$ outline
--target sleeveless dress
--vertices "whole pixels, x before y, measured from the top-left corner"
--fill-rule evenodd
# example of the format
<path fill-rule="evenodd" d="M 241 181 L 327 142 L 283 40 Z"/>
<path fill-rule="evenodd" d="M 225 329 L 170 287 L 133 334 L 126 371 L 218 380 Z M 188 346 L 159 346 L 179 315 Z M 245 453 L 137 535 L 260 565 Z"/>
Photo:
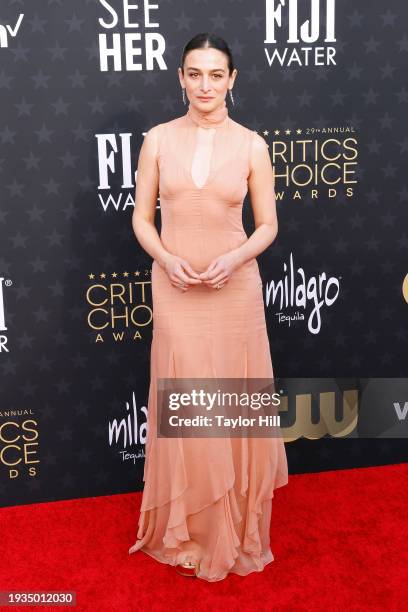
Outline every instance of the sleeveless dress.
<path fill-rule="evenodd" d="M 222 580 L 230 573 L 245 575 L 262 569 L 274 559 L 270 546 L 270 524 L 274 490 L 288 483 L 288 465 L 282 437 L 254 438 L 157 438 L 157 378 L 274 378 L 266 327 L 261 278 L 255 257 L 235 270 L 226 284 L 218 290 L 203 285 L 190 285 L 187 291 L 174 287 L 157 261 L 152 262 L 153 331 L 151 349 L 144 484 L 136 542 L 129 550 L 129 555 L 140 549 L 162 563 L 176 565 L 180 552 L 200 549 L 200 566 L 198 577 L 208 581 Z M 167 250 L 186 259 L 196 272 L 203 272 L 214 258 L 242 244 L 248 239 L 242 224 L 242 205 L 248 191 L 249 159 L 255 132 L 231 119 L 224 100 L 224 106 L 203 114 L 190 104 L 185 115 L 155 126 L 158 136 L 159 189 L 161 214 L 161 241 Z"/>

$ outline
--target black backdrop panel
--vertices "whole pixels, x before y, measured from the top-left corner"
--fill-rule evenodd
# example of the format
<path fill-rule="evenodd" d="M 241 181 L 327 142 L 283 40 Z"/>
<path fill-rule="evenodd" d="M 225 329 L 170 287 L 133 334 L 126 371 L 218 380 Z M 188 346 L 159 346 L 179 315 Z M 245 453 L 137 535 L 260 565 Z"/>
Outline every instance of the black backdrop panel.
<path fill-rule="evenodd" d="M 407 376 L 407 289 L 408 257 L 406 162 L 408 153 L 406 126 L 407 100 L 407 5 L 402 0 L 359 4 L 337 0 L 318 3 L 319 11 L 311 15 L 311 1 L 292 2 L 293 12 L 279 2 L 224 0 L 213 2 L 161 1 L 127 10 L 123 0 L 82 2 L 3 0 L 0 10 L 1 182 L 0 235 L 0 498 L 3 505 L 134 491 L 142 488 L 152 315 L 150 278 L 151 258 L 139 247 L 131 228 L 137 159 L 144 133 L 153 125 L 185 114 L 177 73 L 182 47 L 196 32 L 214 31 L 229 41 L 238 70 L 230 116 L 265 136 L 275 170 L 279 233 L 275 242 L 258 259 L 265 288 L 265 306 L 275 375 L 285 377 L 403 378 Z M 358 438 L 297 439 L 286 444 L 291 473 L 406 461 L 405 438 L 379 438 L 375 426 Z M 246 232 L 254 230 L 249 200 L 243 208 Z M 386 401 L 405 403 L 405 390 Z M 160 228 L 159 200 L 156 226 Z"/>

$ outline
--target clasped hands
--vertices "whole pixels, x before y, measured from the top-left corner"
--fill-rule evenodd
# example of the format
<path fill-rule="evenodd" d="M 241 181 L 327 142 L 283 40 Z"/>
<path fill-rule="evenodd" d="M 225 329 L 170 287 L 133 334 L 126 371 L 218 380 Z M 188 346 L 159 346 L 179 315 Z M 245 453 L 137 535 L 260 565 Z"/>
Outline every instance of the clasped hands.
<path fill-rule="evenodd" d="M 191 286 L 199 284 L 204 284 L 210 288 L 216 289 L 221 289 L 228 281 L 233 272 L 240 264 L 240 259 L 237 250 L 232 250 L 219 256 L 212 260 L 206 270 L 200 273 L 196 272 L 185 259 L 176 255 L 172 255 L 166 260 L 165 269 L 172 285 L 184 292 Z"/>

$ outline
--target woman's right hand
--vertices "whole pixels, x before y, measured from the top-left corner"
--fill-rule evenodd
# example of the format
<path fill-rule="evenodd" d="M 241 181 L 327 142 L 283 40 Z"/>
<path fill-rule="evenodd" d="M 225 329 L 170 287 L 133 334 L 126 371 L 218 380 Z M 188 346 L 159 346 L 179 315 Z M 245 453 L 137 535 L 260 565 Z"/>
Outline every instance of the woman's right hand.
<path fill-rule="evenodd" d="M 202 280 L 200 279 L 199 274 L 194 271 L 186 260 L 176 255 L 171 254 L 166 260 L 164 264 L 164 269 L 172 285 L 184 292 L 188 289 L 190 285 L 202 284 Z"/>

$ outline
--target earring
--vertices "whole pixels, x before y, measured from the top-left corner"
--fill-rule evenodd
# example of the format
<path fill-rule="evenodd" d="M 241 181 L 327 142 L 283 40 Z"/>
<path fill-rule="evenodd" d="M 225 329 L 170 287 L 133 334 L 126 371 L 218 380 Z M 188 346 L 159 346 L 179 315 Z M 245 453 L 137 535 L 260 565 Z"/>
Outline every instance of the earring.
<path fill-rule="evenodd" d="M 234 105 L 234 101 L 232 93 L 232 89 L 229 89 L 229 93 L 232 104 L 233 105 Z"/>
<path fill-rule="evenodd" d="M 182 88 L 182 97 L 184 105 L 186 104 L 185 89 L 186 88 Z"/>

